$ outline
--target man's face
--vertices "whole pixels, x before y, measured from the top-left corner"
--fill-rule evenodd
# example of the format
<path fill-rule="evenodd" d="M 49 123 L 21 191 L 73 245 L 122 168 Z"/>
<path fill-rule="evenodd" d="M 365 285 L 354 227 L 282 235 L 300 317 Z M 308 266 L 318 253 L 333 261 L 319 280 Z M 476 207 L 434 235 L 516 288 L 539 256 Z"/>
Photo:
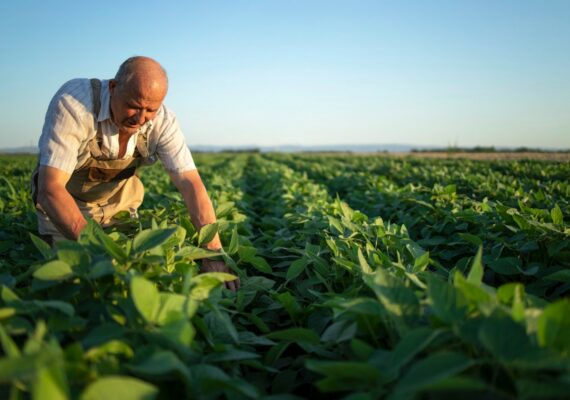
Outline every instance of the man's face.
<path fill-rule="evenodd" d="M 115 80 L 110 80 L 109 85 L 111 99 L 110 104 L 113 123 L 119 128 L 120 133 L 129 134 L 133 134 L 148 121 L 154 118 L 161 105 L 166 93 L 160 85 L 145 85 L 133 83 L 128 84 L 118 85 Z"/>

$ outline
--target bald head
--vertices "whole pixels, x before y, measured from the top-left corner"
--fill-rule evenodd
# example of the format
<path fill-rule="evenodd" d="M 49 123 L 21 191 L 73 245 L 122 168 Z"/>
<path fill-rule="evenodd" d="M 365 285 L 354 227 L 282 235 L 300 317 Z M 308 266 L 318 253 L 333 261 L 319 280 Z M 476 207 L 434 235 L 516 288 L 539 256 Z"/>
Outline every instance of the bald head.
<path fill-rule="evenodd" d="M 151 58 L 142 56 L 135 56 L 124 61 L 121 65 L 115 77 L 116 82 L 118 87 L 146 91 L 161 92 L 165 95 L 168 88 L 168 79 L 167 74 L 163 67 L 155 60 Z"/>
<path fill-rule="evenodd" d="M 120 133 L 129 135 L 133 134 L 147 122 L 153 119 L 160 108 L 165 97 L 168 87 L 168 79 L 165 71 L 157 61 L 147 57 L 138 56 L 127 59 L 120 67 L 115 78 L 109 81 L 110 104 L 111 116 Z"/>

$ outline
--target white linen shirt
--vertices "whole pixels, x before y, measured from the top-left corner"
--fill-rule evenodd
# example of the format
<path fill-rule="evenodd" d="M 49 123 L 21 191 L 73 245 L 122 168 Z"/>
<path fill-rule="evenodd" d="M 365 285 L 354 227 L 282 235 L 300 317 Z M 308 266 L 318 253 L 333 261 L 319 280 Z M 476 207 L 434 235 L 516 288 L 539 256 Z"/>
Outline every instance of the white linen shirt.
<path fill-rule="evenodd" d="M 39 142 L 40 156 L 40 164 L 56 168 L 71 174 L 86 161 L 89 152 L 88 143 L 96 135 L 97 127 L 94 116 L 91 84 L 89 79 L 74 79 L 67 82 L 59 89 L 50 102 Z M 135 150 L 138 133 L 147 130 L 148 149 L 151 155 L 156 154 L 168 171 L 179 173 L 196 169 L 191 153 L 186 143 L 174 113 L 162 104 L 154 119 L 143 125 L 129 140 L 124 158 L 132 156 Z M 109 80 L 101 80 L 101 106 L 97 121 L 101 123 L 103 137 L 100 150 L 107 159 L 118 159 L 119 147 L 119 131 L 111 118 L 110 103 Z"/>

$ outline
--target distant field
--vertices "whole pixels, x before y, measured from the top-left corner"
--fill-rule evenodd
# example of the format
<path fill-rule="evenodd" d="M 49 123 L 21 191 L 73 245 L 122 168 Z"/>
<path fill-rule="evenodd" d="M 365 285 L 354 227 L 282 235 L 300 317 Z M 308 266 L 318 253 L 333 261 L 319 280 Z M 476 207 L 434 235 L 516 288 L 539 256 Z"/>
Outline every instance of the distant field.
<path fill-rule="evenodd" d="M 37 227 L 27 184 L 36 157 L 0 157 L 0 343 L 0 398 L 36 398 L 103 398 L 122 390 L 138 398 L 243 398 L 452 399 L 567 399 L 570 386 L 570 164 L 549 153 L 350 155 L 351 154 L 196 154 L 196 162 L 215 205 L 219 223 L 196 234 L 179 195 L 159 165 L 142 170 L 141 177 L 147 189 L 139 221 L 121 215 L 121 223 L 104 231 L 91 224 L 78 242 L 64 242 L 52 249 L 31 235 Z M 241 276 L 242 288 L 234 294 L 219 286 L 228 276 L 221 274 L 198 274 L 200 259 L 211 255 L 199 248 L 218 229 L 225 245 L 225 261 Z"/>
<path fill-rule="evenodd" d="M 403 156 L 412 156 L 424 158 L 441 158 L 456 159 L 461 158 L 475 160 L 536 160 L 559 161 L 570 162 L 570 152 L 493 152 L 485 153 L 467 152 L 463 153 L 443 152 L 418 152 L 416 153 L 396 153 L 396 155 Z"/>

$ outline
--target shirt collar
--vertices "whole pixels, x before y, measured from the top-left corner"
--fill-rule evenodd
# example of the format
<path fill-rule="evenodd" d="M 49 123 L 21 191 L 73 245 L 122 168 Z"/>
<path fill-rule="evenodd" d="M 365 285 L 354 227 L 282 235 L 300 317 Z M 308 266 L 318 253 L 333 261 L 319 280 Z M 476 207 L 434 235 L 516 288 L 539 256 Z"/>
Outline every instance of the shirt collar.
<path fill-rule="evenodd" d="M 101 105 L 98 117 L 96 121 L 101 122 L 108 119 L 111 119 L 110 104 L 109 80 L 102 80 L 100 97 Z"/>

